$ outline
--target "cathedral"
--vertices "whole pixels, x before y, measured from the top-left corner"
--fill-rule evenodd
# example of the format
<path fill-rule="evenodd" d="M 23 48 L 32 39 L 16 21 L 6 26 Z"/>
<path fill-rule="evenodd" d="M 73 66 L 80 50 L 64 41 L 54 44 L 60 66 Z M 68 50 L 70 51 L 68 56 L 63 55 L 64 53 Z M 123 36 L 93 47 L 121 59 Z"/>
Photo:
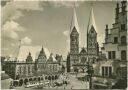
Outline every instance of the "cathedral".
<path fill-rule="evenodd" d="M 80 48 L 79 43 L 79 27 L 77 19 L 77 17 L 75 9 L 74 10 L 73 16 L 70 29 L 71 33 L 70 31 L 70 52 L 67 57 L 67 72 L 74 71 L 77 69 L 78 70 L 82 72 L 84 72 L 86 63 L 88 62 L 93 63 L 95 63 L 95 60 L 96 62 L 99 54 L 99 45 L 97 41 L 97 33 L 93 25 L 91 26 L 90 30 L 87 30 L 87 46 L 86 46 L 82 48 Z M 88 48 L 85 48 L 86 47 Z"/>

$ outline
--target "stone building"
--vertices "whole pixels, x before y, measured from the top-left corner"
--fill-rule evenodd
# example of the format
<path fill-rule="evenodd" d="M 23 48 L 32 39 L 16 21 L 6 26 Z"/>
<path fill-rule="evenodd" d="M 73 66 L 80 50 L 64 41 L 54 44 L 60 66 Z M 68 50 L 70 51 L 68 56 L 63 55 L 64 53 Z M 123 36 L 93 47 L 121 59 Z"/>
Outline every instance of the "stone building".
<path fill-rule="evenodd" d="M 63 59 L 62 55 L 56 54 L 55 59 L 60 63 L 58 64 L 62 65 Z"/>
<path fill-rule="evenodd" d="M 126 9 L 127 3 L 126 1 L 121 1 L 121 3 L 117 3 L 115 11 L 115 22 L 113 24 L 112 28 L 109 29 L 107 24 L 106 26 L 105 31 L 105 43 L 103 43 L 102 52 L 103 53 L 106 55 L 106 59 L 102 61 L 98 62 L 97 63 L 93 65 L 94 69 L 94 87 L 98 87 L 99 84 L 102 84 L 100 85 L 105 87 L 103 88 L 112 88 L 118 81 L 119 80 L 126 80 L 127 78 L 127 44 L 127 13 Z M 123 89 L 127 87 L 120 87 L 116 86 L 113 88 L 119 89 L 117 88 L 121 88 Z M 119 82 L 126 86 L 127 83 L 121 82 Z"/>
<path fill-rule="evenodd" d="M 93 25 L 92 24 L 91 28 L 88 33 L 87 38 L 87 52 L 88 50 L 87 54 L 88 52 L 88 57 L 90 61 L 91 62 L 95 62 L 99 56 L 99 45 L 97 41 L 97 33 Z"/>
<path fill-rule="evenodd" d="M 73 72 L 74 70 L 74 68 L 84 69 L 85 67 L 85 65 L 87 61 L 87 57 L 89 58 L 89 62 L 95 62 L 99 55 L 99 46 L 97 40 L 97 34 L 94 27 L 93 28 L 93 24 L 89 31 L 88 33 L 87 31 L 87 50 L 84 46 L 81 50 L 82 51 L 78 51 L 80 50 L 79 41 L 79 28 L 77 18 L 75 9 L 74 8 L 74 12 L 72 20 L 70 30 L 71 28 L 70 37 L 70 52 L 68 56 L 67 63 L 70 63 L 68 64 L 67 65 L 67 70 L 70 71 L 72 71 L 68 69 L 72 69 Z M 70 61 L 69 59 L 70 57 Z"/>
<path fill-rule="evenodd" d="M 108 25 L 106 25 L 105 34 L 105 43 L 103 43 L 103 49 L 102 49 L 105 54 L 106 54 L 107 60 L 110 60 L 114 62 L 119 62 L 122 67 L 126 67 L 127 59 L 127 44 L 128 46 L 127 41 L 127 13 L 126 8 L 127 4 L 126 1 L 122 1 L 121 3 L 117 3 L 115 17 L 115 23 L 114 21 L 113 26 L 110 30 L 108 27 Z M 121 6 L 118 5 L 120 4 Z"/>
<path fill-rule="evenodd" d="M 41 75 L 44 71 L 45 73 L 45 71 L 47 64 L 46 65 L 47 58 L 45 53 L 44 50 L 43 45 L 42 48 L 38 56 L 38 57 L 35 62 L 35 66 L 36 74 L 37 74 Z"/>
<path fill-rule="evenodd" d="M 47 61 L 47 67 L 49 70 L 47 71 L 51 73 L 58 72 L 60 69 L 59 62 L 56 60 L 52 53 L 51 52 L 49 59 Z"/>
<path fill-rule="evenodd" d="M 39 80 L 38 81 L 46 79 L 47 80 L 52 80 L 50 79 L 54 80 L 58 78 L 60 73 L 61 73 L 61 65 L 59 65 L 59 63 L 51 53 L 50 57 L 47 59 L 43 46 L 39 54 L 37 59 L 34 62 L 30 52 L 29 53 L 27 57 L 26 56 L 26 61 L 17 61 L 19 60 L 11 61 L 4 61 L 4 65 L 3 66 L 5 73 L 9 75 L 14 81 L 14 85 L 20 85 L 20 86 L 27 83 L 28 82 L 35 81 Z"/>
<path fill-rule="evenodd" d="M 109 30 L 108 25 L 106 25 L 105 34 L 105 43 L 103 44 L 105 53 L 108 60 L 109 59 L 113 59 L 117 60 L 126 61 L 127 59 L 127 50 L 126 52 L 127 48 L 127 17 L 126 4 L 125 1 L 121 2 L 121 9 L 118 3 L 117 4 L 115 16 L 115 23 L 113 23 L 113 27 L 110 29 Z"/>
<path fill-rule="evenodd" d="M 5 73 L 6 73 L 13 79 L 19 79 L 20 78 L 33 76 L 35 69 L 34 70 L 35 65 L 35 61 L 34 63 L 31 56 L 31 54 L 30 52 L 26 59 L 26 61 L 5 61 L 4 69 Z"/>

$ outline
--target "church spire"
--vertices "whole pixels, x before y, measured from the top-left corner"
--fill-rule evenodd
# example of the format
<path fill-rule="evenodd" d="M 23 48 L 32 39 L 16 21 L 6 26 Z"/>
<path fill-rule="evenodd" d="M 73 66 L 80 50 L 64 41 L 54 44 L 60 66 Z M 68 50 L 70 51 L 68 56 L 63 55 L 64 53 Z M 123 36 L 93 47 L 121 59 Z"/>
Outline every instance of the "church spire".
<path fill-rule="evenodd" d="M 95 23 L 94 10 L 93 9 L 94 3 L 92 1 L 91 6 L 91 10 L 90 11 L 88 24 L 87 30 L 92 29 L 90 28 L 93 26 L 95 30 L 97 30 L 96 23 Z M 87 31 L 87 32 L 88 32 L 89 31 Z"/>
<path fill-rule="evenodd" d="M 42 48 L 40 52 L 41 53 L 45 53 L 44 50 L 44 48 L 42 44 Z"/>
<path fill-rule="evenodd" d="M 71 32 L 75 26 L 76 29 L 78 33 L 79 31 L 79 27 L 77 18 L 75 4 L 73 10 L 74 8 L 73 13 L 71 24 L 70 28 Z"/>
<path fill-rule="evenodd" d="M 91 28 L 94 28 L 95 32 L 97 29 L 97 27 L 96 27 L 94 15 L 93 6 L 94 5 L 92 1 L 91 3 L 91 7 L 89 15 L 89 19 L 87 29 L 87 52 L 88 50 L 88 38 L 89 40 L 88 33 L 89 35 L 89 30 L 91 30 Z"/>
<path fill-rule="evenodd" d="M 39 54 L 37 61 L 41 62 L 45 62 L 47 58 L 45 53 L 43 45 L 42 44 L 42 48 Z"/>
<path fill-rule="evenodd" d="M 33 61 L 30 51 L 26 59 L 26 62 L 32 62 Z"/>

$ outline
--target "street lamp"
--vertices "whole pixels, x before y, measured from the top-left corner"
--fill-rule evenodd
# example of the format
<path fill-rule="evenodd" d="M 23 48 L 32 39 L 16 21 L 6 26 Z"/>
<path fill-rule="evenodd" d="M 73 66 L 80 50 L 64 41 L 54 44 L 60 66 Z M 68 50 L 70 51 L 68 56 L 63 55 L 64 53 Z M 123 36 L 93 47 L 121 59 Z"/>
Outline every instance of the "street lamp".
<path fill-rule="evenodd" d="M 87 62 L 87 71 L 86 71 L 88 75 L 87 75 L 89 79 L 89 88 L 92 89 L 92 76 L 94 72 L 93 67 L 93 66 L 88 63 L 90 62 Z"/>

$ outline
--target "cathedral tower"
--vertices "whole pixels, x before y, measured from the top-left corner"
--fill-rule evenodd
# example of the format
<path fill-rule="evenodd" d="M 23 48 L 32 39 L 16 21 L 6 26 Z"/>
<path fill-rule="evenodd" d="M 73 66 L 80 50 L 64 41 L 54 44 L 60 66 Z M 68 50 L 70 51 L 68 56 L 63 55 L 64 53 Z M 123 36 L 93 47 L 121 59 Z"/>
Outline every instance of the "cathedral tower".
<path fill-rule="evenodd" d="M 94 25 L 92 25 L 90 30 L 88 34 L 88 38 L 87 36 L 88 40 L 88 54 L 91 55 L 96 55 L 97 57 L 98 53 L 99 49 L 98 51 L 99 46 L 97 40 L 97 34 L 94 27 L 92 26 Z"/>
<path fill-rule="evenodd" d="M 71 65 L 76 63 L 80 60 L 77 59 L 79 59 L 78 54 L 79 56 L 79 30 L 77 18 L 75 9 L 74 7 L 74 12 L 71 24 L 70 31 L 71 29 L 70 38 L 70 59 Z"/>

